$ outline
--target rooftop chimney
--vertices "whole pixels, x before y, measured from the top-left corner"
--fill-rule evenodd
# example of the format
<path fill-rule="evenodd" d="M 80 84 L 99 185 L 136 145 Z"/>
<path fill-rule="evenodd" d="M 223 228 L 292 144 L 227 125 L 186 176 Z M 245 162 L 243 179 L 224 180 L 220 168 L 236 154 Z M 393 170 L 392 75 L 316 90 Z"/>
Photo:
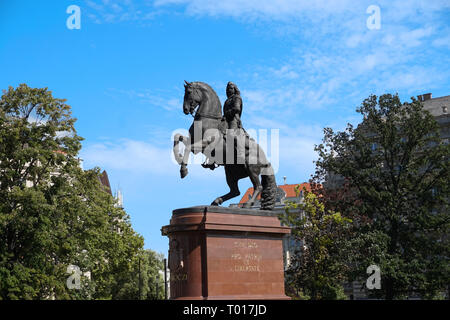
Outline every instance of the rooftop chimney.
<path fill-rule="evenodd" d="M 283 177 L 284 183 L 285 185 L 286 183 L 287 177 L 285 176 Z"/>
<path fill-rule="evenodd" d="M 423 101 L 430 100 L 432 97 L 432 93 L 425 93 L 427 94 L 423 94 Z"/>

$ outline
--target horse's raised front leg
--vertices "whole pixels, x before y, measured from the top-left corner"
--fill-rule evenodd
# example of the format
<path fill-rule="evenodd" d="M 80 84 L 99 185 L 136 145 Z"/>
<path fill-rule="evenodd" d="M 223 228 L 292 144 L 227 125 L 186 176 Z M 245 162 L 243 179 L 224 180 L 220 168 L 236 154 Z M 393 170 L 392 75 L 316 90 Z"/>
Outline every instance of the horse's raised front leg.
<path fill-rule="evenodd" d="M 187 165 L 191 148 L 190 140 L 189 137 L 183 136 L 179 134 L 176 134 L 174 138 L 174 145 L 173 149 L 175 160 L 176 158 L 177 163 L 181 165 L 180 172 L 181 179 L 187 176 L 188 172 Z M 179 142 L 183 142 L 184 146 L 185 144 L 184 154 L 179 153 Z"/>
<path fill-rule="evenodd" d="M 174 157 L 177 162 L 177 163 L 181 165 L 183 159 L 183 155 L 180 153 L 179 149 L 179 143 L 183 141 L 185 137 L 184 137 L 180 134 L 176 134 L 174 137 L 174 142 L 173 151 Z"/>

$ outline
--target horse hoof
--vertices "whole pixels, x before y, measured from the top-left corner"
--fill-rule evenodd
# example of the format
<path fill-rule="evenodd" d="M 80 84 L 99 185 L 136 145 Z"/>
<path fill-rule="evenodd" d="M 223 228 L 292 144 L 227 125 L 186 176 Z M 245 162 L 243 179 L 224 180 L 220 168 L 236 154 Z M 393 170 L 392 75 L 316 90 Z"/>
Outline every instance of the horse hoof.
<path fill-rule="evenodd" d="M 223 201 L 221 199 L 218 199 L 214 200 L 211 204 L 211 206 L 219 206 Z"/>
<path fill-rule="evenodd" d="M 186 167 L 182 167 L 180 170 L 180 175 L 182 179 L 186 177 L 188 174 L 188 169 Z"/>

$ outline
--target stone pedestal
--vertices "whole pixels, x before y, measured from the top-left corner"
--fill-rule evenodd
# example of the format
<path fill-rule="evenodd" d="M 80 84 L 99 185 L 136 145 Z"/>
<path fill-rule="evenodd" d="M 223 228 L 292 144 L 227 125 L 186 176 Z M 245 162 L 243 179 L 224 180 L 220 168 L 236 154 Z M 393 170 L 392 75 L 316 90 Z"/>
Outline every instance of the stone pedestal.
<path fill-rule="evenodd" d="M 218 207 L 212 206 L 199 206 L 174 210 L 170 225 L 162 227 L 162 234 L 169 237 L 170 299 L 289 299 L 284 293 L 284 277 L 282 239 L 285 235 L 290 233 L 290 228 L 282 226 L 276 215 L 270 211 Z"/>

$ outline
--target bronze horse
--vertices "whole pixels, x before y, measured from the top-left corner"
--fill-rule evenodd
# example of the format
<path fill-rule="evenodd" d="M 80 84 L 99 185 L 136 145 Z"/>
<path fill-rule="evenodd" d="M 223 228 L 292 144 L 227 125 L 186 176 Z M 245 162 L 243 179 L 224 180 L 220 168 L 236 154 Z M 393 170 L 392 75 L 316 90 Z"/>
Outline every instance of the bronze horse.
<path fill-rule="evenodd" d="M 272 210 L 275 202 L 276 185 L 273 168 L 267 160 L 263 150 L 259 146 L 242 128 L 238 134 L 231 135 L 225 127 L 221 103 L 216 93 L 208 84 L 201 82 L 186 82 L 183 108 L 183 112 L 187 115 L 194 115 L 194 120 L 189 130 L 189 137 L 178 134 L 174 136 L 174 155 L 177 162 L 181 165 L 180 172 L 182 179 L 188 174 L 187 165 L 190 152 L 195 154 L 202 152 L 210 162 L 202 165 L 211 169 L 221 166 L 225 167 L 226 180 L 230 189 L 228 193 L 214 200 L 210 205 L 220 205 L 225 201 L 240 195 L 238 181 L 243 178 L 249 177 L 253 185 L 254 193 L 244 206 L 249 207 L 253 205 L 257 198 L 261 193 L 261 210 Z M 235 143 L 242 143 L 245 156 L 238 157 L 237 150 L 234 146 Z M 185 146 L 184 154 L 179 153 L 179 142 L 183 142 Z M 239 157 L 246 160 L 239 161 Z M 261 181 L 258 179 L 261 174 Z"/>

